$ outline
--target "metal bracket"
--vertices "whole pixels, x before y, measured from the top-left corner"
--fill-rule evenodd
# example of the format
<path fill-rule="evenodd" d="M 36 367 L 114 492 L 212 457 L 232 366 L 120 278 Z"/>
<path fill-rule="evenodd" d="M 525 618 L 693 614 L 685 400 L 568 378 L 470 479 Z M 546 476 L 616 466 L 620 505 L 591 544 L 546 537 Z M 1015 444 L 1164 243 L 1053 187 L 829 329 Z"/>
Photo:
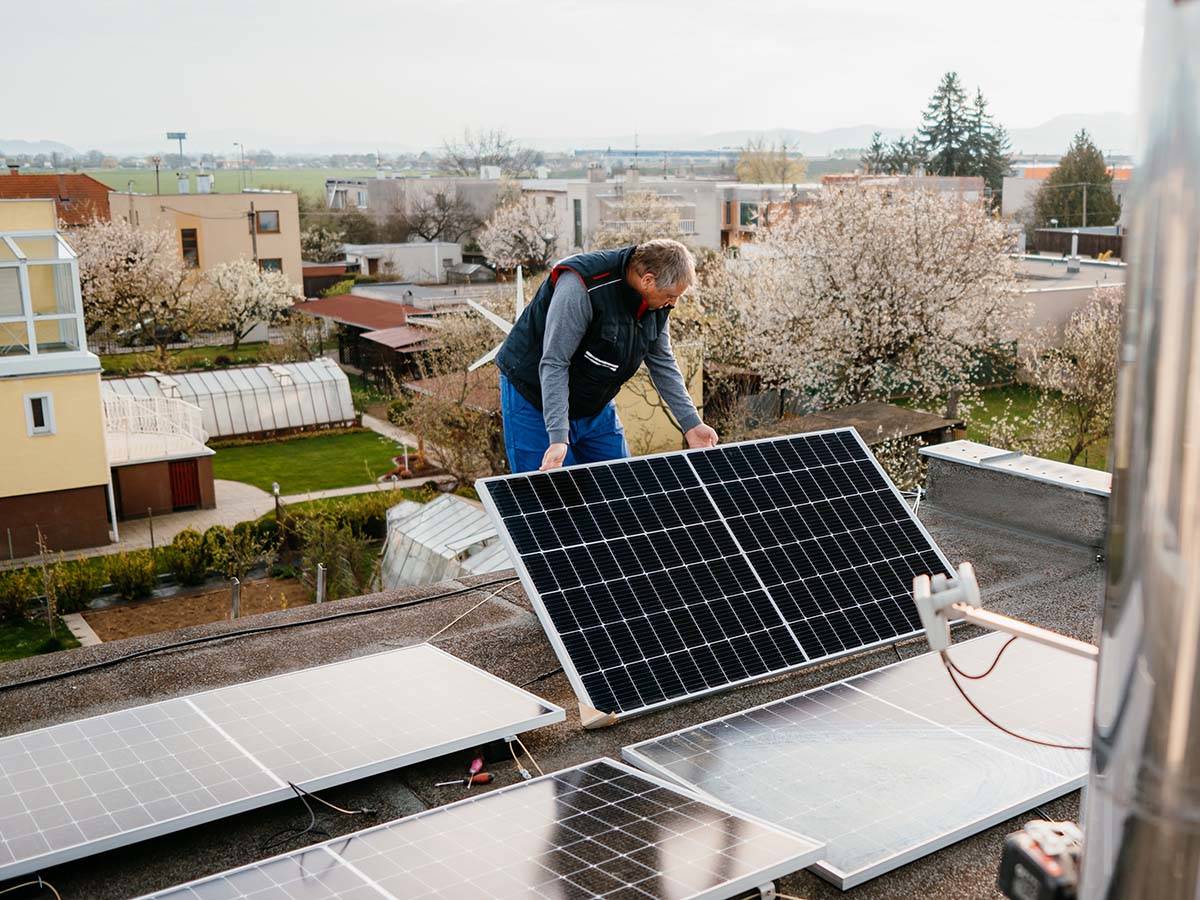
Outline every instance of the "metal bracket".
<path fill-rule="evenodd" d="M 617 723 L 619 717 L 613 712 L 602 712 L 590 706 L 580 703 L 579 708 L 580 720 L 583 728 L 589 730 L 608 727 Z"/>
<path fill-rule="evenodd" d="M 774 882 L 768 882 L 762 885 L 759 885 L 757 889 L 759 893 L 760 900 L 776 900 L 776 892 Z"/>

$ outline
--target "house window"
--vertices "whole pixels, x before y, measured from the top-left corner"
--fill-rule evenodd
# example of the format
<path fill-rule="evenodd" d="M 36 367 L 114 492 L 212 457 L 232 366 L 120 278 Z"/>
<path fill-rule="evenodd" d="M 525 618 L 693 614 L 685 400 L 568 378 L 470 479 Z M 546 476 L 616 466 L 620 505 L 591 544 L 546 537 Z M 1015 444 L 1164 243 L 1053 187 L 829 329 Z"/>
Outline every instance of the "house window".
<path fill-rule="evenodd" d="M 181 229 L 181 243 L 183 260 L 186 266 L 193 268 L 199 268 L 198 237 L 197 229 L 189 228 Z"/>
<path fill-rule="evenodd" d="M 732 201 L 726 201 L 724 205 L 724 223 L 728 225 L 732 224 Z"/>
<path fill-rule="evenodd" d="M 281 258 L 265 258 L 259 260 L 260 270 L 267 272 L 282 272 L 282 262 Z"/>
<path fill-rule="evenodd" d="M 367 208 L 367 191 L 357 191 L 357 204 L 358 208 Z"/>
<path fill-rule="evenodd" d="M 278 211 L 258 211 L 256 214 L 256 228 L 258 233 L 280 233 L 279 215 Z"/>
<path fill-rule="evenodd" d="M 55 427 L 51 394 L 32 394 L 25 397 L 27 432 L 29 436 L 55 434 Z"/>
<path fill-rule="evenodd" d="M 740 202 L 739 223 L 741 227 L 753 227 L 758 224 L 759 212 L 759 207 L 757 203 L 747 202 Z"/>
<path fill-rule="evenodd" d="M 574 198 L 573 203 L 574 229 L 574 246 L 578 247 L 582 247 L 583 241 L 582 211 L 582 201 Z"/>

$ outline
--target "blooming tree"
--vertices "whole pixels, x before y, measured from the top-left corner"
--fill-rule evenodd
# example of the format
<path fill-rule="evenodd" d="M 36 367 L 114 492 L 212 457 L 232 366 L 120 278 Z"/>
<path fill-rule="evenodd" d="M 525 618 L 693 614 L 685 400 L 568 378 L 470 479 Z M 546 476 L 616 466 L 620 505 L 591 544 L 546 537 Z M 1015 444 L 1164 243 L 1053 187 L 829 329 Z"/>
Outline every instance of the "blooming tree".
<path fill-rule="evenodd" d="M 490 263 L 499 270 L 510 271 L 521 265 L 535 269 L 545 268 L 554 258 L 557 252 L 559 233 L 558 219 L 554 207 L 533 197 L 516 197 L 499 206 L 483 226 L 478 238 L 480 248 Z"/>
<path fill-rule="evenodd" d="M 623 192 L 619 201 L 608 205 L 602 222 L 592 233 L 589 244 L 591 250 L 621 247 L 641 243 L 658 238 L 683 239 L 679 210 L 677 206 L 652 191 L 634 191 Z"/>
<path fill-rule="evenodd" d="M 136 227 L 121 217 L 109 221 L 97 220 L 85 227 L 72 230 L 70 241 L 78 256 L 86 328 L 90 335 L 102 327 L 117 331 L 128 343 L 149 343 L 156 347 L 160 359 L 165 359 L 168 346 L 187 330 L 205 325 L 211 316 L 203 283 L 195 271 L 185 265 L 174 233 L 166 229 Z"/>
<path fill-rule="evenodd" d="M 214 324 L 231 332 L 233 340 L 232 349 L 236 351 L 240 343 L 259 322 L 270 324 L 278 322 L 294 303 L 304 299 L 302 294 L 282 272 L 262 270 L 255 261 L 242 258 L 216 266 L 206 275 L 211 295 Z"/>
<path fill-rule="evenodd" d="M 709 325 L 705 340 L 710 358 L 757 371 L 765 386 L 792 389 L 816 406 L 835 406 L 904 394 L 931 405 L 976 395 L 973 382 L 984 360 L 1011 328 L 1017 291 L 1005 228 L 979 205 L 952 196 L 923 191 L 890 192 L 858 186 L 821 192 L 814 203 L 798 206 L 773 224 L 751 257 L 725 262 L 694 292 Z"/>
<path fill-rule="evenodd" d="M 344 258 L 343 239 L 340 233 L 328 227 L 320 225 L 315 225 L 303 230 L 300 237 L 302 258 L 308 261 L 322 263 L 338 261 Z"/>

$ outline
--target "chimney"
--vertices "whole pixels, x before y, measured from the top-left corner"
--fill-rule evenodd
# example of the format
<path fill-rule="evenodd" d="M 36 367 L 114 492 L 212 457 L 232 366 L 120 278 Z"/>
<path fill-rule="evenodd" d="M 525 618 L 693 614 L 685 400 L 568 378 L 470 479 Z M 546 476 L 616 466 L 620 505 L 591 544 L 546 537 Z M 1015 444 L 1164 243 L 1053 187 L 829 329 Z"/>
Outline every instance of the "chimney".
<path fill-rule="evenodd" d="M 636 189 L 639 184 L 639 171 L 637 165 L 630 165 L 626 171 L 624 181 L 625 188 Z"/>
<path fill-rule="evenodd" d="M 596 162 L 592 162 L 588 164 L 587 176 L 590 183 L 603 183 L 606 179 L 606 174 L 604 169 Z"/>
<path fill-rule="evenodd" d="M 185 174 L 181 173 L 177 173 L 177 178 L 178 194 L 188 194 L 190 191 L 190 186 L 189 177 Z"/>
<path fill-rule="evenodd" d="M 14 176 L 19 174 L 20 165 L 15 163 L 8 163 L 7 166 L 9 170 L 9 175 Z"/>

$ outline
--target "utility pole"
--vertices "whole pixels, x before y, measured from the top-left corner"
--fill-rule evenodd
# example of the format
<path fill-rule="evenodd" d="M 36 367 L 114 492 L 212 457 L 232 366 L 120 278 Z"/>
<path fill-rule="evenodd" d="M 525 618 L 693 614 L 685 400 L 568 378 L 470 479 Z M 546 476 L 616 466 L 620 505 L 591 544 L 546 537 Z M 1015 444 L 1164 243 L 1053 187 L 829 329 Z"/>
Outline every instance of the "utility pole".
<path fill-rule="evenodd" d="M 1083 191 L 1082 198 L 1083 203 L 1082 216 L 1082 227 L 1087 228 L 1087 198 L 1088 184 L 1084 183 L 1082 187 Z"/>
<path fill-rule="evenodd" d="M 239 173 L 241 190 L 245 190 L 246 186 L 245 177 L 245 166 L 244 143 L 240 142 L 234 142 L 235 146 L 239 147 L 240 156 Z"/>
<path fill-rule="evenodd" d="M 248 216 L 249 228 L 252 241 L 252 245 L 253 259 L 257 265 L 259 260 L 257 245 L 257 227 L 255 207 L 254 201 L 251 201 Z"/>

